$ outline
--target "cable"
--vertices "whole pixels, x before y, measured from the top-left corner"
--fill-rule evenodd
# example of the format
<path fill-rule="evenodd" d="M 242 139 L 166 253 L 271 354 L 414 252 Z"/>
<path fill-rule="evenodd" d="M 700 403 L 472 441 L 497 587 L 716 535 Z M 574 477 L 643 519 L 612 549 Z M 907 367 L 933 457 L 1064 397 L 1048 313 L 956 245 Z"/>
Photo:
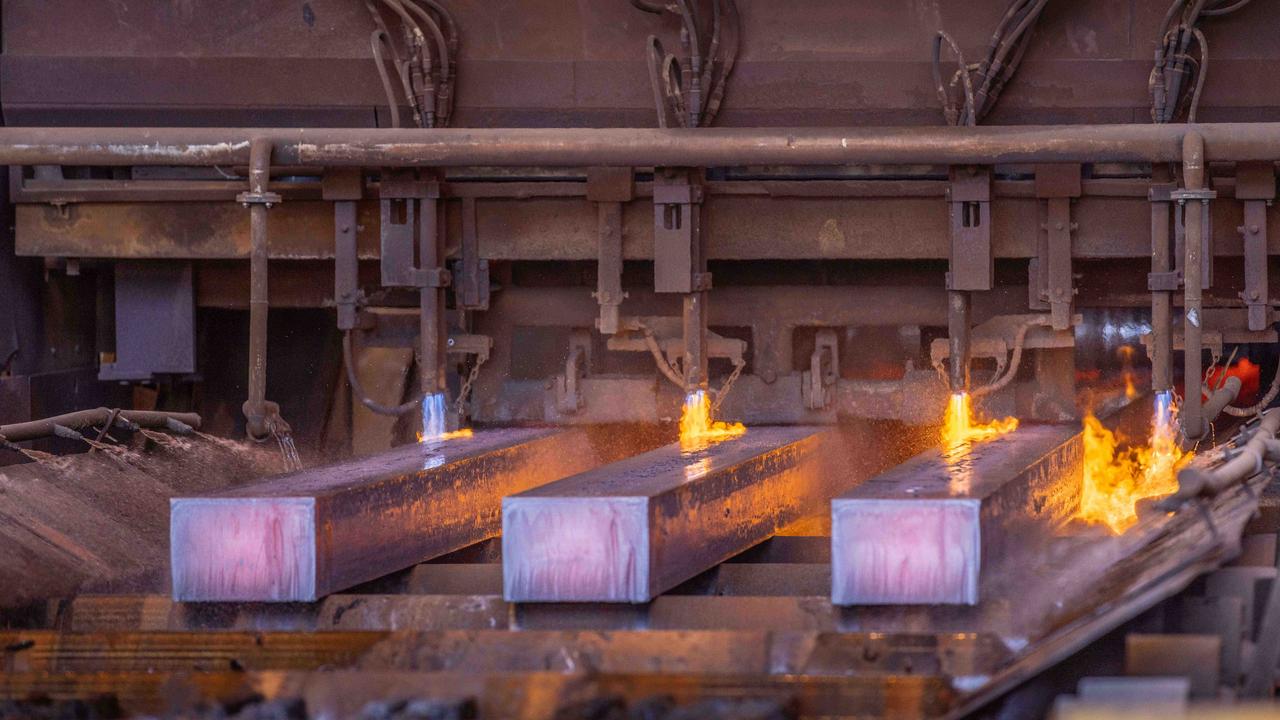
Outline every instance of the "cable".
<path fill-rule="evenodd" d="M 1009 365 L 1005 373 L 998 379 L 982 387 L 972 390 L 970 394 L 975 398 L 981 397 L 1001 390 L 1011 382 L 1018 372 L 1027 334 L 1031 328 L 1050 324 L 1047 317 L 1038 317 L 1020 324 L 1016 334 L 1013 351 Z"/>
<path fill-rule="evenodd" d="M 385 60 L 381 49 L 384 44 L 391 46 L 385 31 L 379 29 L 373 31 L 371 35 L 371 48 L 374 56 L 375 62 L 388 104 L 393 128 L 402 128 L 399 106 L 389 74 L 385 66 Z"/>
<path fill-rule="evenodd" d="M 679 58 L 666 51 L 654 35 L 646 39 L 645 54 L 660 127 L 669 127 L 672 114 L 680 127 L 698 127 L 710 125 L 721 107 L 728 79 L 735 64 L 740 41 L 740 19 L 735 0 L 710 0 L 710 34 L 704 33 L 704 23 L 708 17 L 707 11 L 701 9 L 698 0 L 676 0 L 671 3 L 661 4 L 652 0 L 630 0 L 633 6 L 647 13 L 676 15 L 680 24 L 679 39 L 683 57 Z"/>
<path fill-rule="evenodd" d="M 1250 417 L 1258 413 L 1267 408 L 1270 404 L 1280 393 L 1280 362 L 1278 362 L 1275 375 L 1271 384 L 1266 394 L 1255 404 L 1244 408 L 1240 408 L 1229 405 L 1224 408 L 1224 412 L 1229 415 L 1236 417 Z"/>
<path fill-rule="evenodd" d="M 390 416 L 398 416 L 421 408 L 423 402 L 429 393 L 420 393 L 412 399 L 397 406 L 382 405 L 368 396 L 355 373 L 353 352 L 351 345 L 351 331 L 347 330 L 343 336 L 343 356 L 347 379 L 352 391 L 352 395 L 365 407 L 378 414 Z"/>

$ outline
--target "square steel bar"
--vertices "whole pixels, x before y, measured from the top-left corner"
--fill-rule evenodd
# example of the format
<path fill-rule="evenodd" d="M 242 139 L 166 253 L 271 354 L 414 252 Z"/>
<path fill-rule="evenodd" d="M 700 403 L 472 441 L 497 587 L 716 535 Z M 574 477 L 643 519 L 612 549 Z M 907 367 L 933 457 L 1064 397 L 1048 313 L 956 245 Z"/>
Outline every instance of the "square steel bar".
<path fill-rule="evenodd" d="M 755 427 L 741 437 L 724 441 L 698 452 L 684 453 L 676 444 L 507 498 L 503 502 L 503 559 L 504 597 L 511 602 L 644 602 L 769 537 L 790 522 L 822 511 L 831 497 L 853 483 L 853 475 L 838 466 L 838 432 L 804 427 Z"/>
<path fill-rule="evenodd" d="M 979 598 L 979 578 L 982 565 L 1012 549 L 1023 531 L 1031 527 L 1053 527 L 1070 519 L 1078 511 L 1082 470 L 1083 441 L 1077 426 L 1027 426 L 1001 437 L 948 452 L 930 450 L 870 480 L 832 501 L 832 602 L 839 605 L 892 604 L 976 604 Z"/>
<path fill-rule="evenodd" d="M 497 535 L 500 529 L 500 498 L 596 467 L 604 461 L 581 430 L 510 429 L 485 431 L 435 444 L 406 445 L 378 455 L 283 475 L 213 496 L 172 498 L 170 536 L 173 598 L 180 601 L 310 601 Z"/>

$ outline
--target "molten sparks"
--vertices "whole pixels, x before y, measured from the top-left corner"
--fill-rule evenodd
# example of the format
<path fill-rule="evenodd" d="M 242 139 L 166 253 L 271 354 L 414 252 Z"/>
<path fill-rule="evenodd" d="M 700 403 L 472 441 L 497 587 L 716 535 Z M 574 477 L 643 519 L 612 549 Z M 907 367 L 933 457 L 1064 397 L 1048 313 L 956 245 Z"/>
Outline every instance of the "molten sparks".
<path fill-rule="evenodd" d="M 1168 393 L 1156 395 L 1154 420 L 1150 444 L 1144 447 L 1121 448 L 1115 435 L 1090 414 L 1085 418 L 1083 438 L 1084 452 L 1083 482 L 1080 517 L 1087 522 L 1105 524 L 1116 534 L 1121 534 L 1137 521 L 1136 505 L 1139 500 L 1167 495 L 1177 490 L 1176 472 L 1192 458 L 1193 453 L 1183 453 L 1176 440 L 1176 414 Z"/>
<path fill-rule="evenodd" d="M 943 445 L 949 449 L 958 447 L 967 443 L 984 441 L 1015 430 L 1018 426 L 1018 419 L 1010 417 L 983 423 L 979 422 L 973 410 L 969 395 L 965 393 L 953 393 L 945 414 L 942 435 Z"/>
<path fill-rule="evenodd" d="M 702 450 L 714 443 L 742 435 L 747 431 L 742 423 L 729 423 L 712 420 L 710 401 L 705 391 L 700 390 L 687 394 L 680 422 L 680 444 L 682 451 L 689 452 Z"/>
<path fill-rule="evenodd" d="M 425 396 L 422 403 L 422 430 L 417 433 L 418 443 L 439 442 L 459 438 L 469 437 L 473 435 L 473 431 L 469 427 L 450 432 L 446 430 L 445 398 L 443 392 Z"/>

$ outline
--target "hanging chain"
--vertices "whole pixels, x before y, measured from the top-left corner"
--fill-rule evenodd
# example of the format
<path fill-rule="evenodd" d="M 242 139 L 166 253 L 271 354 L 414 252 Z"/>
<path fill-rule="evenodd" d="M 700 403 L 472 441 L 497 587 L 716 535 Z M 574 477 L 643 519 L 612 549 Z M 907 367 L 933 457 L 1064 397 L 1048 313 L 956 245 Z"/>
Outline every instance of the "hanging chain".
<path fill-rule="evenodd" d="M 455 410 L 461 417 L 464 413 L 473 384 L 477 378 L 480 371 L 481 367 L 488 358 L 478 355 L 476 362 L 472 367 L 468 375 L 462 383 L 455 404 Z"/>
<path fill-rule="evenodd" d="M 746 365 L 746 361 L 739 361 L 735 366 L 733 370 L 719 390 L 711 407 L 711 416 L 716 416 L 723 401 L 734 383 L 739 377 Z"/>

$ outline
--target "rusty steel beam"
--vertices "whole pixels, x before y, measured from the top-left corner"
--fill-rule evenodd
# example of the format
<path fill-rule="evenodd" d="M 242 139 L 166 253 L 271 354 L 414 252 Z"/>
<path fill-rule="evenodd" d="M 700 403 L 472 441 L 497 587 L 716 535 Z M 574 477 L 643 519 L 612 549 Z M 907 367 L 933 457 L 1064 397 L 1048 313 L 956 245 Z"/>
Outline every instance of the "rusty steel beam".
<path fill-rule="evenodd" d="M 838 470 L 837 432 L 805 427 L 751 427 L 743 437 L 721 442 L 699 452 L 685 452 L 673 444 L 630 459 L 507 498 L 503 502 L 503 582 L 505 599 L 514 602 L 607 602 L 642 603 L 769 537 L 788 523 L 822 511 L 829 499 L 853 481 Z"/>
<path fill-rule="evenodd" d="M 310 601 L 494 536 L 500 529 L 500 498 L 592 468 L 613 457 L 593 446 L 585 432 L 515 429 L 487 431 L 434 444 L 407 445 L 378 455 L 279 476 L 221 494 L 171 499 L 170 545 L 173 598 L 180 601 Z"/>
<path fill-rule="evenodd" d="M 1069 519 L 1078 510 L 1083 447 L 1077 426 L 1029 426 L 992 440 L 952 450 L 932 449 L 870 480 L 832 501 L 832 602 L 839 605 L 906 604 L 975 604 L 979 598 L 980 567 L 1015 548 L 1023 532 L 1031 526 L 1051 527 Z"/>
<path fill-rule="evenodd" d="M 396 166 L 400 167 L 491 166 L 681 166 L 884 164 L 971 164 L 1071 162 L 1181 162 L 1183 136 L 1192 131 L 1204 137 L 1207 159 L 1223 161 L 1275 160 L 1280 157 L 1280 123 L 1219 123 L 1198 125 L 1146 124 L 1029 126 L 837 128 L 695 128 L 691 129 L 605 128 L 270 129 L 262 128 L 0 128 L 0 164 L 45 165 L 230 165 L 248 162 L 251 141 L 271 141 L 279 163 L 304 166 Z"/>

